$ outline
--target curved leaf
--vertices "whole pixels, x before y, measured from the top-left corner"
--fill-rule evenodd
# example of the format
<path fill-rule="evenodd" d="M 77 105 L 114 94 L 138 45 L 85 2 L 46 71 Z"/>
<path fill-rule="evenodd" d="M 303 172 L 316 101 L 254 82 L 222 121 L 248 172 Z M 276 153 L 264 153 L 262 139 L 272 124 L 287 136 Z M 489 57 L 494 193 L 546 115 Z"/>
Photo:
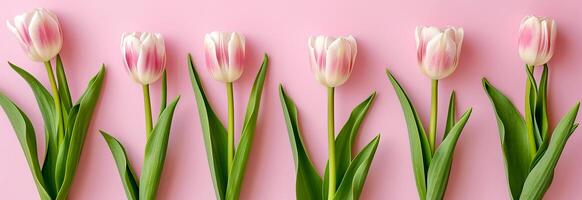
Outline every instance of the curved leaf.
<path fill-rule="evenodd" d="M 365 146 L 362 150 L 354 159 L 349 166 L 341 183 L 334 198 L 334 199 L 339 200 L 355 200 L 359 199 L 361 193 L 372 161 L 376 152 L 380 138 L 380 135 L 377 135 L 369 144 Z"/>
<path fill-rule="evenodd" d="M 188 58 L 190 77 L 195 96 L 201 123 L 207 155 L 215 190 L 217 200 L 224 200 L 226 195 L 226 191 L 228 179 L 227 158 L 227 134 L 226 130 L 214 112 L 206 96 L 200 79 L 195 69 L 195 66 L 192 60 L 192 56 L 188 54 Z"/>
<path fill-rule="evenodd" d="M 265 78 L 268 66 L 268 57 L 265 53 L 263 62 L 254 82 L 249 99 L 242 132 L 241 137 L 234 159 L 233 167 L 229 176 L 226 193 L 226 199 L 233 200 L 238 200 L 240 191 L 244 176 L 248 158 L 253 142 L 257 121 Z"/>
<path fill-rule="evenodd" d="M 63 107 L 63 111 L 67 114 L 66 117 L 68 116 L 68 111 L 72 108 L 73 104 L 72 103 L 71 96 L 67 80 L 66 74 L 64 70 L 60 54 L 57 54 L 56 59 L 56 74 L 58 85 L 59 94 Z M 65 126 L 66 126 L 68 122 L 66 120 Z"/>
<path fill-rule="evenodd" d="M 307 200 L 322 200 L 321 190 L 322 192 L 322 180 L 312 163 L 308 155 L 302 140 L 301 134 L 298 122 L 298 114 L 297 109 L 292 99 L 287 96 L 282 86 L 280 84 L 279 89 L 280 99 L 287 127 L 296 170 L 297 175 L 296 180 L 296 199 Z"/>
<path fill-rule="evenodd" d="M 519 199 L 523 186 L 525 180 L 529 172 L 529 166 L 532 159 L 529 149 L 527 131 L 524 120 L 518 111 L 508 98 L 494 87 L 484 78 L 483 81 L 483 86 L 485 91 L 489 97 L 495 112 L 497 119 L 502 149 L 504 154 L 506 170 L 512 199 Z"/>
<path fill-rule="evenodd" d="M 152 200 L 156 199 L 157 191 L 165 161 L 167 149 L 173 116 L 175 109 L 180 97 L 178 97 L 170 103 L 167 108 L 162 111 L 162 113 L 156 123 L 146 144 L 144 160 L 139 188 L 139 199 L 144 200 Z"/>
<path fill-rule="evenodd" d="M 560 120 L 553 133 L 546 151 L 537 164 L 531 171 L 526 179 L 523 187 L 523 191 L 520 196 L 520 200 L 541 200 L 548 189 L 553 178 L 554 170 L 568 139 L 573 132 L 574 123 L 579 109 L 580 103 L 578 103 Z"/>
<path fill-rule="evenodd" d="M 447 115 L 445 131 L 443 137 L 443 141 L 445 140 L 448 134 L 453 127 L 456 123 L 456 118 L 455 120 L 456 114 L 456 104 L 455 106 L 456 95 L 454 91 L 451 94 L 449 102 Z"/>
<path fill-rule="evenodd" d="M 121 143 L 113 137 L 105 132 L 100 131 L 103 137 L 106 141 L 111 151 L 117 166 L 126 194 L 128 200 L 138 200 L 139 188 L 136 176 L 132 169 L 131 165 L 127 157 L 126 151 Z"/>
<path fill-rule="evenodd" d="M 448 182 L 454 152 L 458 139 L 472 112 L 471 108 L 465 112 L 457 123 L 453 127 L 444 141 L 440 145 L 436 151 L 431 161 L 431 164 L 428 171 L 427 200 L 439 200 L 443 199 Z"/>
<path fill-rule="evenodd" d="M 427 184 L 426 179 L 428 170 L 432 157 L 432 155 L 426 134 L 418 115 L 407 95 L 398 82 L 387 69 L 386 73 L 392 84 L 401 104 L 407 124 L 413 167 L 419 199 L 426 199 L 426 192 Z"/>

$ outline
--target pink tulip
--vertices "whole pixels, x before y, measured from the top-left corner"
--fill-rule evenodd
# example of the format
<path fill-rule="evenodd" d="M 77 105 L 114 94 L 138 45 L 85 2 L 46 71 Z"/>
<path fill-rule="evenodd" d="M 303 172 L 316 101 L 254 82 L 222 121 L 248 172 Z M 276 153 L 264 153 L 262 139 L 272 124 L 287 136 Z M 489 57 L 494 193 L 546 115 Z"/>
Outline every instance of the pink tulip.
<path fill-rule="evenodd" d="M 245 39 L 241 34 L 234 32 L 220 32 L 216 31 L 205 35 L 204 46 L 205 44 L 205 59 L 207 68 L 214 78 L 215 79 L 222 82 L 229 83 L 238 79 L 242 74 L 244 69 L 245 49 Z"/>
<path fill-rule="evenodd" d="M 121 50 L 123 54 L 123 59 L 125 67 L 130 74 L 133 80 L 143 85 L 151 84 L 159 79 L 165 69 L 166 61 L 166 53 L 164 40 L 161 34 L 157 33 L 146 33 L 135 32 L 133 33 L 125 33 L 122 35 L 121 46 Z"/>
<path fill-rule="evenodd" d="M 434 80 L 438 80 L 449 76 L 456 68 L 459 62 L 459 57 L 461 50 L 461 46 L 463 39 L 464 33 L 462 28 L 449 27 L 443 30 L 435 27 L 425 27 L 421 26 L 416 28 L 416 34 L 417 56 L 418 62 L 423 73 L 430 78 Z"/>
<path fill-rule="evenodd" d="M 556 25 L 554 20 L 542 17 L 528 16 L 522 20 L 520 27 L 518 45 L 520 56 L 525 63 L 531 66 L 538 66 L 547 63 L 553 55 L 556 35 Z"/>
<path fill-rule="evenodd" d="M 317 80 L 322 84 L 328 87 L 335 87 L 344 84 L 352 73 L 357 53 L 357 44 L 355 38 L 351 36 L 334 38 L 336 37 L 320 36 L 310 37 L 308 41 L 312 71 L 314 72 Z"/>
<path fill-rule="evenodd" d="M 8 20 L 7 23 L 9 30 L 15 34 L 19 40 L 21 46 L 31 60 L 35 61 L 44 62 L 48 61 L 57 55 L 60 51 L 62 47 L 62 33 L 57 16 L 48 10 L 43 8 L 39 8 L 32 11 L 18 15 L 12 20 Z"/>

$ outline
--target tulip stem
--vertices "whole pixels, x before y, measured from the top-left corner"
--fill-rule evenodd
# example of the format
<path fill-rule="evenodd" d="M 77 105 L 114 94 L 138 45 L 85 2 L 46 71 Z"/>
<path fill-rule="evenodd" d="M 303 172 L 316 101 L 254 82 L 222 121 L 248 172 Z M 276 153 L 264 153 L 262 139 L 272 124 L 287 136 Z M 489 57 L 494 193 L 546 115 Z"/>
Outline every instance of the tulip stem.
<path fill-rule="evenodd" d="M 336 188 L 336 169 L 335 148 L 335 144 L 334 121 L 334 87 L 329 87 L 327 92 L 328 96 L 328 148 L 329 160 L 328 164 L 329 168 L 328 195 L 328 200 L 334 199 Z"/>
<path fill-rule="evenodd" d="M 429 144 L 433 155 L 436 149 L 436 143 L 435 145 L 436 139 L 437 120 L 438 100 L 438 80 L 432 80 L 431 101 L 430 121 L 429 136 Z"/>
<path fill-rule="evenodd" d="M 233 86 L 232 82 L 227 82 L 229 83 L 226 83 L 227 94 L 228 104 L 228 118 L 227 141 L 228 149 L 227 153 L 228 159 L 228 174 L 232 170 L 234 159 L 235 146 L 234 143 L 234 105 L 233 90 Z"/>
<path fill-rule="evenodd" d="M 48 77 L 50 82 L 54 100 L 56 112 L 58 120 L 57 119 L 58 127 L 58 139 L 59 145 L 64 138 L 64 127 L 62 113 L 62 109 L 60 97 L 58 88 L 55 79 L 53 71 L 50 60 L 44 62 Z"/>
<path fill-rule="evenodd" d="M 152 117 L 151 104 L 150 97 L 149 84 L 145 84 L 147 85 L 142 85 L 144 101 L 145 118 L 146 124 L 146 140 L 149 140 L 153 128 L 152 127 Z"/>
<path fill-rule="evenodd" d="M 525 121 L 527 130 L 530 149 L 530 154 L 532 159 L 534 158 L 537 152 L 537 148 L 536 141 L 534 134 L 534 124 L 533 120 L 534 116 L 533 110 L 531 109 L 532 105 L 536 101 L 532 102 L 530 97 L 532 94 L 532 84 L 528 74 L 526 82 L 525 109 Z M 534 66 L 532 65 L 525 65 L 527 66 L 527 70 L 530 70 L 527 73 L 533 72 Z"/>

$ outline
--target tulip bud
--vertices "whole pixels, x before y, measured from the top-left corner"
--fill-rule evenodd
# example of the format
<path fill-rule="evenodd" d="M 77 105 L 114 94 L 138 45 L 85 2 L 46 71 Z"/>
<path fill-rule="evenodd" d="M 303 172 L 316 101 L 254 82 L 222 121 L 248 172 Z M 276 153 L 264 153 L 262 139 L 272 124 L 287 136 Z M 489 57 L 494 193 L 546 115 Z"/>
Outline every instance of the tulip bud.
<path fill-rule="evenodd" d="M 161 34 L 157 33 L 150 33 L 146 32 L 142 33 L 138 32 L 132 33 L 125 33 L 122 35 L 121 46 L 121 50 L 123 54 L 123 59 L 125 67 L 130 74 L 133 80 L 143 85 L 151 84 L 159 79 L 165 69 L 166 61 L 166 53 L 164 40 Z"/>
<path fill-rule="evenodd" d="M 554 20 L 542 17 L 528 16 L 522 20 L 520 27 L 518 45 L 520 58 L 526 63 L 531 66 L 538 66 L 547 63 L 553 55 L 556 35 L 556 25 Z"/>
<path fill-rule="evenodd" d="M 448 76 L 457 68 L 464 33 L 462 28 L 449 27 L 441 31 L 439 28 L 433 27 L 421 27 L 416 28 L 417 57 L 420 68 L 425 75 L 434 80 L 438 80 Z"/>
<path fill-rule="evenodd" d="M 241 34 L 234 32 L 221 32 L 215 31 L 205 35 L 204 45 L 205 47 L 205 57 L 206 65 L 208 70 L 216 80 L 227 83 L 237 80 L 242 74 L 244 69 L 245 49 L 245 39 Z"/>
<path fill-rule="evenodd" d="M 357 53 L 357 44 L 355 38 L 351 36 L 334 38 L 335 37 L 321 36 L 314 37 L 310 37 L 308 43 L 310 54 L 311 66 L 312 70 L 315 74 L 317 80 L 322 84 L 328 87 L 335 87 L 344 84 L 352 73 Z"/>
<path fill-rule="evenodd" d="M 12 33 L 17 36 L 18 39 L 21 46 L 31 60 L 42 62 L 48 61 L 57 55 L 60 51 L 62 47 L 62 34 L 59 22 L 57 16 L 48 10 L 43 8 L 39 8 L 32 11 L 18 15 L 12 20 L 7 20 L 7 26 Z"/>

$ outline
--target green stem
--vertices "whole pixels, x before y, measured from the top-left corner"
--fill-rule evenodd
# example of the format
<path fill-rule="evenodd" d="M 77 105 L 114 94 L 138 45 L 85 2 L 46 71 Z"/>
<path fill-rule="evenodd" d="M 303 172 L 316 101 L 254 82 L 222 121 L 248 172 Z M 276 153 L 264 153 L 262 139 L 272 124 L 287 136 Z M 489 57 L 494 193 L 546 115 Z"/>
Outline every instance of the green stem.
<path fill-rule="evenodd" d="M 328 200 L 334 199 L 336 188 L 336 169 L 335 148 L 335 144 L 334 121 L 334 87 L 328 87 L 328 140 L 328 144 L 329 164 L 328 162 L 329 170 L 329 174 Z"/>
<path fill-rule="evenodd" d="M 436 143 L 435 145 L 436 138 L 437 120 L 438 100 L 438 80 L 432 80 L 431 101 L 430 121 L 429 136 L 429 143 L 432 153 L 434 153 L 436 148 Z"/>
<path fill-rule="evenodd" d="M 530 155 L 533 157 L 531 158 L 535 157 L 537 151 L 537 147 L 535 139 L 534 130 L 533 115 L 532 104 L 530 96 L 531 96 L 532 84 L 531 80 L 529 80 L 529 74 L 528 77 L 526 81 L 526 85 L 525 106 L 525 121 L 527 130 L 530 149 Z M 532 72 L 533 72 L 534 66 L 530 65 L 527 65 L 528 70 Z"/>
<path fill-rule="evenodd" d="M 230 83 L 226 83 L 227 94 L 228 104 L 228 118 L 227 141 L 228 149 L 227 153 L 228 159 L 228 172 L 230 173 L 231 170 L 233 166 L 234 160 L 235 145 L 234 144 L 234 105 L 233 90 L 233 86 L 232 82 L 228 82 Z"/>
<path fill-rule="evenodd" d="M 146 85 L 142 85 L 144 101 L 145 118 L 146 122 L 146 140 L 149 140 L 153 128 L 152 123 L 152 115 L 151 106 L 150 95 L 149 86 L 147 83 Z"/>
<path fill-rule="evenodd" d="M 58 138 L 59 144 L 64 138 L 64 124 L 62 113 L 62 107 L 59 93 L 56 81 L 54 75 L 50 60 L 45 62 L 44 62 L 47 73 L 50 83 L 53 94 L 53 95 L 57 117 L 58 121 L 57 120 L 58 126 Z"/>

